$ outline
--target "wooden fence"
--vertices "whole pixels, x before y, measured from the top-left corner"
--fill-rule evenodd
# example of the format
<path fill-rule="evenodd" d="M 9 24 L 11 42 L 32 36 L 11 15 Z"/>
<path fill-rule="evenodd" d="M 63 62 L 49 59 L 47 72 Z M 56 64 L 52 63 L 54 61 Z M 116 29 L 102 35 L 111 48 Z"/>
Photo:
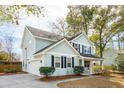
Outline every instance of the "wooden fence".
<path fill-rule="evenodd" d="M 10 73 L 8 72 L 21 72 L 22 70 L 22 62 L 16 62 L 4 61 L 0 61 L 0 73 L 6 72 Z"/>

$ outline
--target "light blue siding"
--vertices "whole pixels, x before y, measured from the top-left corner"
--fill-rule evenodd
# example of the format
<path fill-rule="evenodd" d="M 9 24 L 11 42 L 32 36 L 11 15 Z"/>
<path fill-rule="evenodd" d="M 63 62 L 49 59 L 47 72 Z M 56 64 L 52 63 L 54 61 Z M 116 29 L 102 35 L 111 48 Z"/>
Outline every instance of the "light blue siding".
<path fill-rule="evenodd" d="M 37 51 L 44 48 L 49 45 L 53 43 L 53 41 L 43 40 L 45 39 L 40 39 L 36 38 L 35 41 L 36 39 L 36 47 L 35 51 Z"/>

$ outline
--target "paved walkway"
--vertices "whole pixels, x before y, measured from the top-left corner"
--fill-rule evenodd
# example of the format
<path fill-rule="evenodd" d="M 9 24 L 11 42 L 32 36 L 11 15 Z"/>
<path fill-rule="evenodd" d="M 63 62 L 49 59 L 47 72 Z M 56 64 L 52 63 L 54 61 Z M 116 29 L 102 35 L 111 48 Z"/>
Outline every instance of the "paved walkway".
<path fill-rule="evenodd" d="M 76 80 L 84 78 L 88 78 L 86 77 L 79 78 L 64 80 L 59 81 L 55 81 L 45 82 L 47 81 L 43 82 L 45 81 L 40 81 L 39 79 L 40 77 L 35 75 L 29 74 L 17 74 L 15 75 L 10 75 L 4 76 L 0 76 L 0 88 L 57 88 L 57 83 L 65 81 Z"/>

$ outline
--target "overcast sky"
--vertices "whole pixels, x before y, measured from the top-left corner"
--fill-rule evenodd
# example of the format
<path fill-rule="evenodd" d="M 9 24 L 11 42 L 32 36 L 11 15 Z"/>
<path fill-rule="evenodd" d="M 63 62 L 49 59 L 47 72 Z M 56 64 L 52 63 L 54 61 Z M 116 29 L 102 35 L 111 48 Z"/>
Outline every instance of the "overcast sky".
<path fill-rule="evenodd" d="M 34 27 L 49 31 L 50 31 L 50 29 L 48 25 L 50 25 L 47 23 L 54 21 L 58 18 L 65 18 L 65 17 L 68 12 L 68 10 L 67 6 L 58 6 L 51 5 L 47 6 L 44 6 L 44 10 L 43 12 L 45 16 L 46 17 L 41 16 L 38 18 L 34 16 L 28 16 L 22 11 L 20 15 L 21 15 L 21 18 L 19 20 L 19 25 L 9 24 L 5 24 L 1 26 L 0 27 L 0 31 L 2 31 L 4 33 L 9 33 L 7 34 L 14 33 L 13 35 L 15 39 L 14 46 L 14 51 L 20 54 L 21 54 L 21 50 L 20 47 L 22 36 L 24 29 L 25 25 Z"/>

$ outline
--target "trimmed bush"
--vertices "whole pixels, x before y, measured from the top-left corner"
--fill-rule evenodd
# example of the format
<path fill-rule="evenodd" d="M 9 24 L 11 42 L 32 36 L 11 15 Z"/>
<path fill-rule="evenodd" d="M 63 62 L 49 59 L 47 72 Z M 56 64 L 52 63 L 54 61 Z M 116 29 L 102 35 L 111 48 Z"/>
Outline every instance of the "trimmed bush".
<path fill-rule="evenodd" d="M 77 74 L 82 74 L 84 71 L 84 67 L 82 66 L 75 66 L 74 69 L 74 73 Z"/>
<path fill-rule="evenodd" d="M 48 76 L 53 74 L 55 72 L 55 68 L 53 67 L 40 67 L 39 70 L 41 75 L 44 75 L 45 77 L 49 77 Z"/>

